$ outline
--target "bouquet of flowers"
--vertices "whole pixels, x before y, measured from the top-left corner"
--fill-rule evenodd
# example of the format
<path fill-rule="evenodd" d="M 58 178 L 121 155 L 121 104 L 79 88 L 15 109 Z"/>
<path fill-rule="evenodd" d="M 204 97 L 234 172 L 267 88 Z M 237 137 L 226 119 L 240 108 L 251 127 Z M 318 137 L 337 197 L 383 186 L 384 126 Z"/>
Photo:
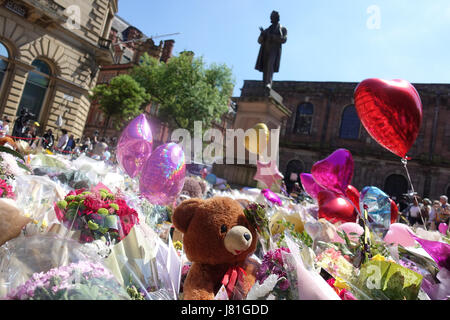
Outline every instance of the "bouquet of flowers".
<path fill-rule="evenodd" d="M 292 298 L 290 289 L 291 285 L 288 275 L 288 271 L 283 261 L 283 253 L 290 253 L 288 248 L 281 247 L 277 249 L 269 251 L 264 255 L 263 260 L 259 269 L 256 275 L 256 279 L 260 285 L 264 283 L 267 279 L 273 275 L 277 275 L 277 280 L 276 284 L 272 290 L 272 294 L 278 299 L 283 300 L 291 300 Z"/>
<path fill-rule="evenodd" d="M 8 184 L 6 180 L 0 179 L 0 198 L 6 198 L 15 199 L 16 197 L 14 192 L 12 186 Z"/>
<path fill-rule="evenodd" d="M 135 224 L 139 222 L 138 215 L 136 211 L 128 206 L 125 200 L 118 194 L 113 194 L 108 190 L 104 188 L 95 188 L 91 191 L 86 191 L 83 189 L 72 191 L 62 200 L 58 201 L 54 206 L 55 211 L 58 218 L 68 229 L 76 231 L 81 231 L 80 242 L 84 243 L 96 240 L 102 240 L 108 244 L 117 243 L 124 239 L 129 233 Z"/>
<path fill-rule="evenodd" d="M 20 286 L 10 292 L 6 297 L 7 300 L 128 300 L 129 298 L 127 293 L 114 278 L 112 274 L 99 263 L 87 261 L 81 261 L 64 266 L 54 268 L 46 272 L 34 273 L 30 279 Z"/>
<path fill-rule="evenodd" d="M 266 252 L 272 248 L 272 242 L 269 221 L 267 215 L 265 206 L 261 205 L 257 203 L 251 203 L 244 209 L 244 213 L 247 219 L 253 226 L 261 237 L 263 246 L 264 248 L 264 252 Z"/>

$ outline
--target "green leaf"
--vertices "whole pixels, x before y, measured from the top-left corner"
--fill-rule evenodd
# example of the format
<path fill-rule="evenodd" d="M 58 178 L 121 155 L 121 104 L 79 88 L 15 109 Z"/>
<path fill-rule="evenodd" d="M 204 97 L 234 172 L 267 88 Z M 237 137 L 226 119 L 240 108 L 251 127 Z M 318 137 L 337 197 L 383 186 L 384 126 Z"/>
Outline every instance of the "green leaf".
<path fill-rule="evenodd" d="M 18 161 L 17 162 L 18 166 L 23 169 L 31 173 L 32 171 L 24 164 Z"/>
<path fill-rule="evenodd" d="M 24 159 L 23 155 L 16 151 L 4 146 L 0 146 L 0 152 L 3 152 L 8 153 L 14 156 L 19 158 L 24 161 L 25 161 L 25 157 Z"/>

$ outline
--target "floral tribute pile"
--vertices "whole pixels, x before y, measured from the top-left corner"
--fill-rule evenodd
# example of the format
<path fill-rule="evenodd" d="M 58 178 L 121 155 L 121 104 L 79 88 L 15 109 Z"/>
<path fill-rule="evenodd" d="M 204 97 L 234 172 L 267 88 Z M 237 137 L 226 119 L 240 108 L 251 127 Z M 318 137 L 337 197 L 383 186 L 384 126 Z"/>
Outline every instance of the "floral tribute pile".
<path fill-rule="evenodd" d="M 8 294 L 6 300 L 119 300 L 128 299 L 127 293 L 114 278 L 113 274 L 105 268 L 102 264 L 88 261 L 80 261 L 78 262 L 52 269 L 47 272 L 34 273 L 31 278 Z"/>
<path fill-rule="evenodd" d="M 114 243 L 118 243 L 127 236 L 135 224 L 139 223 L 139 219 L 136 210 L 130 208 L 120 194 L 113 194 L 105 188 L 95 188 L 90 191 L 85 191 L 85 189 L 81 189 L 69 192 L 63 200 L 58 201 L 55 205 L 55 211 L 58 219 L 69 229 L 75 231 L 81 231 L 80 238 L 80 242 L 84 243 L 96 240 L 102 240 L 109 244 Z"/>

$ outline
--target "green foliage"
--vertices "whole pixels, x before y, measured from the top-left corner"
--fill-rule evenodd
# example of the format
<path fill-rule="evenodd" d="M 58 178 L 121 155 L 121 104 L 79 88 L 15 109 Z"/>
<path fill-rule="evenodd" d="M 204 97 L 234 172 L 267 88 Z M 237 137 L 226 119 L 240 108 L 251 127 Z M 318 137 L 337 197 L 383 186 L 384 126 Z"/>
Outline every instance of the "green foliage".
<path fill-rule="evenodd" d="M 225 65 L 213 64 L 206 68 L 203 59 L 194 57 L 189 53 L 182 53 L 178 56 L 172 57 L 167 64 L 145 54 L 140 65 L 134 68 L 131 75 L 145 90 L 149 94 L 151 101 L 159 105 L 158 116 L 161 120 L 167 122 L 171 128 L 183 128 L 193 132 L 194 121 L 201 121 L 204 128 L 209 127 L 213 121 L 220 121 L 220 117 L 227 112 L 229 100 L 234 86 L 231 70 Z"/>
<path fill-rule="evenodd" d="M 142 112 L 141 107 L 149 99 L 149 95 L 145 91 L 130 75 L 119 75 L 111 80 L 109 84 L 104 84 L 98 85 L 93 89 L 93 93 L 90 98 L 98 103 L 101 110 L 106 116 L 108 121 L 112 117 L 116 129 L 120 129 L 121 125 L 127 121 L 132 119 Z"/>

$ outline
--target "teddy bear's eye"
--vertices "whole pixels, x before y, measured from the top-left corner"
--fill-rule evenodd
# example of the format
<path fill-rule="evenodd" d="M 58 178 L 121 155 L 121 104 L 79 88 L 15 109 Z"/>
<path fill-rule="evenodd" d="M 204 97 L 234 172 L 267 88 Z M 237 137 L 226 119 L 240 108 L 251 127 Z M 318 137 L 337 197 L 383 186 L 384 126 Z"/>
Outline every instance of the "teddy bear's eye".
<path fill-rule="evenodd" d="M 221 228 L 221 232 L 223 233 L 227 232 L 227 226 L 226 225 L 222 225 Z"/>

